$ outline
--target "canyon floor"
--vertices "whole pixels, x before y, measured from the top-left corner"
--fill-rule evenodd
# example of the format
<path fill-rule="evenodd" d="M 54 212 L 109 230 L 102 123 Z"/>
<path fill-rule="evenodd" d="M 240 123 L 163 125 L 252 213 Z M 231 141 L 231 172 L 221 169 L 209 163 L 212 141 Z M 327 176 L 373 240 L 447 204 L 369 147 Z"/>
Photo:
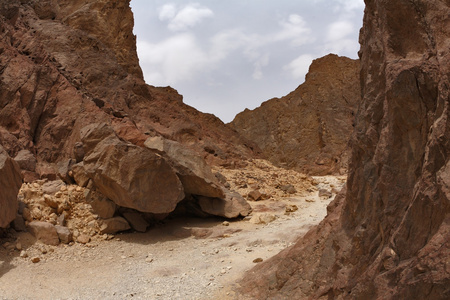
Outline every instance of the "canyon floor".
<path fill-rule="evenodd" d="M 109 240 L 93 239 L 87 244 L 73 243 L 69 245 L 49 246 L 36 242 L 34 237 L 26 232 L 10 234 L 9 238 L 2 241 L 0 248 L 0 299 L 217 299 L 234 298 L 233 283 L 257 263 L 267 259 L 290 245 L 310 228 L 321 221 L 326 214 L 326 207 L 345 182 L 345 176 L 308 177 L 295 172 L 275 169 L 259 162 L 247 170 L 220 170 L 234 189 L 243 194 L 256 188 L 266 195 L 264 200 L 250 202 L 253 208 L 252 215 L 243 219 L 227 221 L 219 218 L 173 218 L 153 226 L 145 233 L 129 233 L 117 234 Z M 283 180 L 292 181 L 296 191 L 286 192 L 279 188 Z M 31 259 L 37 257 L 40 261 L 34 264 Z M 16 249 L 11 250 L 11 245 L 16 245 Z"/>

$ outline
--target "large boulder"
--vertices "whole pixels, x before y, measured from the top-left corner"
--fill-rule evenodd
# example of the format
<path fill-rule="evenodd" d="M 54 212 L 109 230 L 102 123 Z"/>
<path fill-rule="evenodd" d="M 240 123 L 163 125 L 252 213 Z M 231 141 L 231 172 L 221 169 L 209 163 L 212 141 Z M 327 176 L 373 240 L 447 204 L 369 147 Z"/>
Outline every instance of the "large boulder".
<path fill-rule="evenodd" d="M 204 159 L 198 155 L 198 154 L 177 142 L 165 139 L 161 137 L 152 137 L 147 139 L 144 145 L 148 148 L 153 150 L 168 158 L 168 162 L 174 167 L 183 185 L 185 193 L 190 194 L 216 198 L 224 198 L 225 195 L 217 179 L 214 175 Z"/>
<path fill-rule="evenodd" d="M 82 129 L 81 134 L 85 155 L 83 162 L 83 169 L 92 181 L 97 190 L 120 206 L 135 209 L 142 212 L 157 213 L 168 213 L 173 211 L 178 203 L 184 198 L 183 186 L 171 166 L 159 155 L 144 147 L 140 147 L 120 140 L 109 125 L 102 123 L 89 125 Z"/>
<path fill-rule="evenodd" d="M 22 184 L 22 178 L 18 164 L 11 158 L 8 155 L 0 144 L 0 228 L 4 228 L 8 226 L 10 222 L 16 218 L 18 207 L 17 195 Z"/>

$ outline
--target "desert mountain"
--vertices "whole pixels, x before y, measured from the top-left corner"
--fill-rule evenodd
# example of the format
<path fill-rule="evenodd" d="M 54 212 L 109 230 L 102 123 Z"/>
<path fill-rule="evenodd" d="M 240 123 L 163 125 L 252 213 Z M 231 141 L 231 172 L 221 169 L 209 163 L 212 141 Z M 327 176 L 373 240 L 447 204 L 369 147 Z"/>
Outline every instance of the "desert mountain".
<path fill-rule="evenodd" d="M 354 118 L 360 98 L 359 69 L 359 61 L 330 54 L 313 62 L 306 77 L 306 81 L 294 91 L 283 97 L 269 100 L 254 110 L 246 110 L 238 114 L 229 125 L 243 136 L 255 142 L 263 152 L 264 157 L 276 165 L 315 175 L 346 173 L 349 151 L 348 143 L 354 124 Z"/>
<path fill-rule="evenodd" d="M 450 253 L 450 154 L 449 87 L 450 65 L 449 41 L 450 33 L 450 5 L 448 1 L 428 0 L 410 1 L 366 0 L 366 9 L 360 38 L 361 78 L 363 99 L 356 117 L 355 131 L 351 143 L 351 156 L 347 188 L 328 208 L 328 215 L 321 223 L 293 246 L 252 270 L 241 282 L 243 293 L 260 299 L 450 299 L 450 273 L 448 268 Z"/>

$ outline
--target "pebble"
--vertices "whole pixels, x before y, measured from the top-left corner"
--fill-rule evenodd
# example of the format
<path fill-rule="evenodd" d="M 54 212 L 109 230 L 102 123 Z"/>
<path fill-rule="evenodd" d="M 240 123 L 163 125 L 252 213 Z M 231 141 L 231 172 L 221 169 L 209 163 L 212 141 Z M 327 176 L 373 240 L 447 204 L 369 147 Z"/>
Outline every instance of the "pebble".
<path fill-rule="evenodd" d="M 32 257 L 31 260 L 33 263 L 37 263 L 40 262 L 40 258 L 38 257 Z"/>
<path fill-rule="evenodd" d="M 258 263 L 263 261 L 263 259 L 261 258 L 257 258 L 253 260 L 253 263 Z"/>

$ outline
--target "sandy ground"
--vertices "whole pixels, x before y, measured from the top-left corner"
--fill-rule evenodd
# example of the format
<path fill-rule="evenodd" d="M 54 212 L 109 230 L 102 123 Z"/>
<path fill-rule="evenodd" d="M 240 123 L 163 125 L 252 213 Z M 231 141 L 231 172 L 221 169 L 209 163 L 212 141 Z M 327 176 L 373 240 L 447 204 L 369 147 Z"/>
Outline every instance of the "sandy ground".
<path fill-rule="evenodd" d="M 224 223 L 224 219 L 204 219 L 190 218 L 168 220 L 161 224 L 153 227 L 145 233 L 134 233 L 118 234 L 110 241 L 94 241 L 85 245 L 77 243 L 71 245 L 47 246 L 35 241 L 29 233 L 20 233 L 12 240 L 6 246 L 19 243 L 22 248 L 29 252 L 29 256 L 25 258 L 19 256 L 20 251 L 8 251 L 4 244 L 0 248 L 0 299 L 219 299 L 233 296 L 233 283 L 260 260 L 265 260 L 290 245 L 312 226 L 320 222 L 326 214 L 326 207 L 333 198 L 318 198 L 318 188 L 337 189 L 343 185 L 345 177 L 314 177 L 315 188 L 294 197 L 273 198 L 251 203 L 255 210 L 254 214 L 268 214 L 277 218 L 268 224 L 253 224 L 249 218 Z M 298 211 L 286 213 L 287 205 L 297 205 Z M 33 256 L 39 257 L 40 261 L 34 264 L 31 260 Z"/>

